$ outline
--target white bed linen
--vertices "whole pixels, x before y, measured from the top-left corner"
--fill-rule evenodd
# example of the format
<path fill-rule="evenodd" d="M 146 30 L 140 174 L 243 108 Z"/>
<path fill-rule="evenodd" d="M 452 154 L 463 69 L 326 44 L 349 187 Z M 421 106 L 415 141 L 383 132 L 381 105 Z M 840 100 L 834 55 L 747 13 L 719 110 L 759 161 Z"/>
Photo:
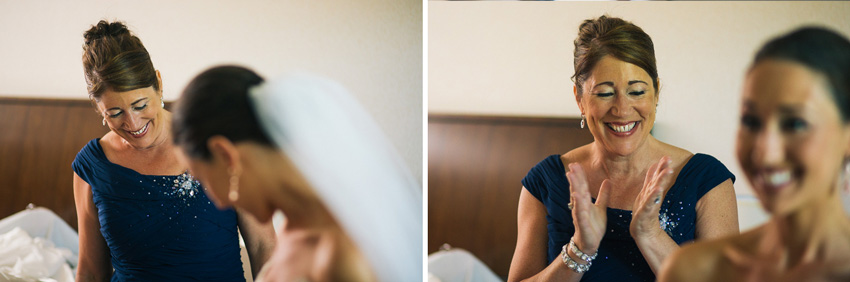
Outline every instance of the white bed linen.
<path fill-rule="evenodd" d="M 78 249 L 78 235 L 67 223 L 47 208 L 34 208 L 25 210 L 0 220 L 0 282 L 5 281 L 74 281 L 74 269 L 77 261 Z"/>
<path fill-rule="evenodd" d="M 433 281 L 448 282 L 493 282 L 502 281 L 497 275 L 490 270 L 487 266 L 471 253 L 463 249 L 453 248 L 454 249 L 439 251 L 428 256 L 428 262 L 429 282 Z"/>

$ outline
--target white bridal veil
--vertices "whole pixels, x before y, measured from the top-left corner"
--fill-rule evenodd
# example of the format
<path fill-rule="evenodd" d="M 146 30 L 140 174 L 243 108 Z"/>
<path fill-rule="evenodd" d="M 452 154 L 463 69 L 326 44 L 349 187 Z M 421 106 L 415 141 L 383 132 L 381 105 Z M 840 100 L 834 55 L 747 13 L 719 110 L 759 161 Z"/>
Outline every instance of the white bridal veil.
<path fill-rule="evenodd" d="M 270 80 L 250 90 L 250 97 L 262 126 L 276 145 L 293 161 L 367 259 L 380 281 L 419 281 L 422 275 L 422 190 L 376 124 L 345 89 L 333 81 L 300 73 Z"/>

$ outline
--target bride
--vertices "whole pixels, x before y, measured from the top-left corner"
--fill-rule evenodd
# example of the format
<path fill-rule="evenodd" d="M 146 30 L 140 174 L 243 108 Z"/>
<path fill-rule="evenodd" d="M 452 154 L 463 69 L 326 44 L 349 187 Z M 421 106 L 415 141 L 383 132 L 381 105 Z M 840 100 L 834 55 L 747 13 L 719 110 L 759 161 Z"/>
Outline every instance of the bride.
<path fill-rule="evenodd" d="M 266 281 L 409 281 L 422 279 L 421 189 L 369 116 L 341 86 L 325 79 L 304 75 L 290 76 L 268 82 L 249 69 L 233 66 L 222 66 L 207 70 L 192 80 L 179 100 L 173 120 L 174 141 L 186 153 L 193 174 L 207 187 L 207 193 L 219 208 L 235 206 L 250 213 L 262 222 L 268 222 L 276 210 L 281 210 L 286 218 L 277 235 L 277 247 L 258 277 Z"/>

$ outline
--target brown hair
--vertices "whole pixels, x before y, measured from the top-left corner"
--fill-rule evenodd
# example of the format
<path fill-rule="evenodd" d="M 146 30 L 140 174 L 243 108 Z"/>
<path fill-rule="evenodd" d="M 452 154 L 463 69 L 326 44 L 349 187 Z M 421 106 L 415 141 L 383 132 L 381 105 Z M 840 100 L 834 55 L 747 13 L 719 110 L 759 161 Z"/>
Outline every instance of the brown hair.
<path fill-rule="evenodd" d="M 820 73 L 826 77 L 833 99 L 840 111 L 842 119 L 845 123 L 850 123 L 850 41 L 839 33 L 823 27 L 803 27 L 784 35 L 774 38 L 763 46 L 758 52 L 750 69 L 765 60 L 785 60 L 801 64 L 813 71 Z"/>
<path fill-rule="evenodd" d="M 83 47 L 83 54 L 82 58 L 87 88 L 90 98 L 98 100 L 106 89 L 122 92 L 153 86 L 157 92 L 160 88 L 156 73 L 148 52 L 139 38 L 129 32 L 125 24 L 117 21 L 112 23 L 102 20 L 84 33 L 85 43 Z"/>
<path fill-rule="evenodd" d="M 261 127 L 248 94 L 249 89 L 262 83 L 264 79 L 250 69 L 238 66 L 218 66 L 207 70 L 195 77 L 186 87 L 177 105 L 172 120 L 172 132 L 174 142 L 183 148 L 190 157 L 208 161 L 212 156 L 207 144 L 208 139 L 217 135 L 224 136 L 232 142 L 251 141 L 273 148 L 272 141 Z"/>
<path fill-rule="evenodd" d="M 595 66 L 604 56 L 609 55 L 622 61 L 636 65 L 646 71 L 652 79 L 652 83 L 657 93 L 658 88 L 657 69 L 653 43 L 649 35 L 644 32 L 641 28 L 627 21 L 603 15 L 596 19 L 587 19 L 580 25 L 578 37 L 575 39 L 574 62 L 575 73 L 572 77 L 579 95 L 583 94 L 582 85 Z"/>

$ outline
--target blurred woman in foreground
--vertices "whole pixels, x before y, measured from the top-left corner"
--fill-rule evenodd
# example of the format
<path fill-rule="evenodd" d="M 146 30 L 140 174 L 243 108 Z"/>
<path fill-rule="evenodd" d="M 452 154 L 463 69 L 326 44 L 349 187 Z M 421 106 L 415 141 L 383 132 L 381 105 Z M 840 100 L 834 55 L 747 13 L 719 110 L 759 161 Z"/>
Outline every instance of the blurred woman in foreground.
<path fill-rule="evenodd" d="M 278 233 L 277 247 L 258 279 L 269 281 L 414 281 L 421 280 L 422 248 L 421 190 L 370 117 L 342 87 L 329 80 L 303 75 L 266 81 L 252 71 L 241 67 L 223 66 L 205 71 L 191 81 L 179 101 L 173 120 L 174 140 L 188 156 L 191 170 L 207 188 L 207 193 L 219 207 L 235 206 L 252 214 L 262 222 L 267 222 L 276 210 L 281 210 L 287 218 Z"/>
<path fill-rule="evenodd" d="M 850 281 L 850 222 L 840 201 L 840 191 L 846 180 L 850 157 L 850 41 L 836 33 L 822 28 L 803 28 L 768 42 L 758 53 L 747 75 L 742 96 L 741 123 L 738 134 L 737 153 L 741 166 L 763 206 L 772 217 L 767 223 L 741 235 L 691 245 L 674 254 L 667 262 L 662 281 Z"/>

